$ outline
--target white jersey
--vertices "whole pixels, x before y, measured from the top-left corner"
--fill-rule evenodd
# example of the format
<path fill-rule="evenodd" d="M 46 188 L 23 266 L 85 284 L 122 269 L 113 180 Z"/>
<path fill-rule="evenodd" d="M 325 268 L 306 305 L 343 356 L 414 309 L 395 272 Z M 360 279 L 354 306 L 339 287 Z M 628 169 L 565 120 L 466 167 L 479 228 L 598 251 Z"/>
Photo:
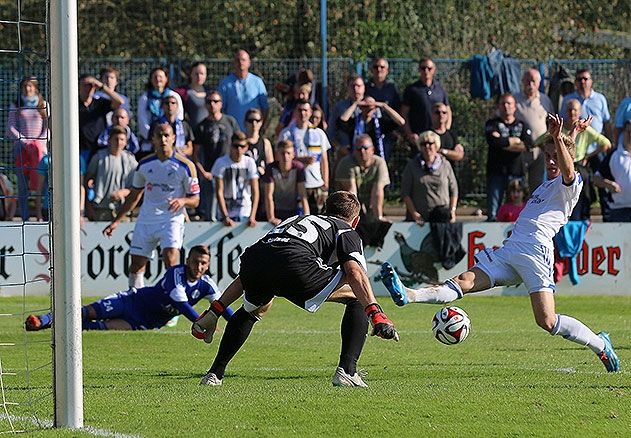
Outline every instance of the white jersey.
<path fill-rule="evenodd" d="M 187 196 L 198 195 L 200 190 L 195 167 L 193 163 L 181 154 L 175 153 L 169 158 L 161 162 L 154 153 L 141 160 L 134 174 L 132 186 L 136 188 L 144 188 L 144 199 L 140 211 L 138 221 L 147 224 L 163 223 L 175 219 L 184 221 L 184 209 L 175 212 L 169 211 L 169 201 L 176 198 L 182 198 Z"/>
<path fill-rule="evenodd" d="M 289 126 L 283 129 L 279 134 L 278 141 L 291 140 L 294 144 L 296 157 L 299 158 L 310 156 L 315 158 L 314 163 L 305 166 L 305 188 L 318 188 L 324 185 L 324 181 L 322 177 L 320 163 L 322 155 L 326 154 L 331 147 L 330 143 L 326 134 L 321 128 L 305 128 L 301 129 L 296 126 L 295 122 L 291 122 Z"/>
<path fill-rule="evenodd" d="M 531 244 L 540 244 L 553 249 L 553 238 L 557 233 L 568 221 L 573 209 L 577 203 L 583 184 L 580 174 L 576 171 L 574 181 L 569 185 L 564 184 L 562 176 L 544 182 L 536 189 L 520 214 L 510 235 L 505 242 L 519 242 Z"/>
<path fill-rule="evenodd" d="M 257 167 L 254 159 L 246 155 L 242 156 L 240 162 L 234 162 L 229 155 L 223 155 L 216 160 L 212 168 L 211 172 L 215 178 L 222 179 L 224 184 L 224 191 L 223 193 L 229 217 L 233 218 L 242 217 L 249 217 L 252 211 L 252 204 L 251 181 L 259 178 Z"/>

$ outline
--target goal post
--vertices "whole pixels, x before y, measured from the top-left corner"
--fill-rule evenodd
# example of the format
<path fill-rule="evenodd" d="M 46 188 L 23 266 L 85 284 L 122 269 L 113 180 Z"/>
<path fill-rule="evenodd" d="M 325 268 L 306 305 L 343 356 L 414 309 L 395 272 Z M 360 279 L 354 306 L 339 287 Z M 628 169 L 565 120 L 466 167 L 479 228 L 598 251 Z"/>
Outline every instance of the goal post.
<path fill-rule="evenodd" d="M 51 103 L 51 167 L 53 192 L 51 214 L 52 231 L 53 311 L 54 322 L 53 344 L 54 402 L 55 406 L 54 423 L 56 427 L 83 428 L 83 386 L 82 361 L 80 226 L 80 173 L 78 103 L 78 63 L 77 0 L 55 0 L 50 3 L 50 41 L 51 77 L 50 91 Z"/>

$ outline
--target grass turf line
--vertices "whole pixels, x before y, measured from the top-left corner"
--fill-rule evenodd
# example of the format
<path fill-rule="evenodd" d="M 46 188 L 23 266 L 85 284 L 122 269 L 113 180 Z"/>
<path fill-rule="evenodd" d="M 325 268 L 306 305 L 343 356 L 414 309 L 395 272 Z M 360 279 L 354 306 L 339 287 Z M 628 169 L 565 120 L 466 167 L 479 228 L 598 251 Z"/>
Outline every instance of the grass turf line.
<path fill-rule="evenodd" d="M 558 311 L 577 317 L 597 331 L 608 330 L 622 362 L 622 373 L 608 375 L 593 353 L 577 345 L 547 334 L 535 326 L 526 297 L 470 297 L 457 303 L 472 317 L 472 334 L 462 345 L 444 346 L 431 337 L 431 317 L 440 306 L 414 305 L 398 308 L 382 298 L 385 310 L 401 332 L 401 343 L 368 338 L 359 366 L 368 371 L 369 390 L 334 388 L 329 384 L 340 352 L 339 325 L 344 306 L 329 303 L 313 316 L 278 298 L 269 314 L 255 326 L 251 337 L 231 364 L 221 387 L 201 387 L 197 384 L 214 357 L 220 336 L 209 346 L 189 336 L 189 322 L 182 318 L 176 328 L 144 332 L 84 332 L 84 374 L 85 424 L 94 428 L 126 434 L 153 437 L 234 435 L 245 436 L 347 436 L 352 435 L 421 436 L 439 433 L 443 436 L 564 436 L 631 436 L 631 373 L 626 369 L 631 360 L 631 297 L 558 297 Z M 50 360 L 50 332 L 28 333 L 32 391 L 25 390 L 24 351 L 20 345 L 0 350 L 4 370 L 19 373 L 4 378 L 8 399 L 31 403 L 31 407 L 9 407 L 9 413 L 17 417 L 34 414 L 42 418 L 51 418 L 50 367 L 35 368 Z M 20 316 L 0 319 L 0 340 L 23 341 Z M 21 312 L 21 300 L 12 298 L 1 298 L 3 312 Z M 86 432 L 38 431 L 37 436 L 95 436 Z M 47 298 L 29 298 L 29 305 L 44 307 Z M 18 428 L 32 430 L 33 424 L 17 424 Z M 7 428 L 0 418 L 0 432 Z"/>

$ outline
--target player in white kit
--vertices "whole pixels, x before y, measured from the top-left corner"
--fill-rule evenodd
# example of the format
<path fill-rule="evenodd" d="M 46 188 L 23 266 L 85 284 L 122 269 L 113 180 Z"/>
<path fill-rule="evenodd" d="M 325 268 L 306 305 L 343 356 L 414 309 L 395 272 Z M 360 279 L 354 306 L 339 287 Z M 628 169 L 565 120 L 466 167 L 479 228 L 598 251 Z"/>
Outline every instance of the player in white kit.
<path fill-rule="evenodd" d="M 199 202 L 199 186 L 195 165 L 185 157 L 174 150 L 175 135 L 171 126 L 167 123 L 156 126 L 153 132 L 152 141 L 155 153 L 148 156 L 140 161 L 134 175 L 131 191 L 116 217 L 102 232 L 110 237 L 124 217 L 137 205 L 144 193 L 144 197 L 130 246 L 131 260 L 129 286 L 137 288 L 144 287 L 144 273 L 146 264 L 159 244 L 162 249 L 162 257 L 166 268 L 177 265 L 179 261 L 184 232 L 185 208 L 196 208 Z"/>
<path fill-rule="evenodd" d="M 461 298 L 464 294 L 483 291 L 496 286 L 524 283 L 528 290 L 536 323 L 552 335 L 559 335 L 566 339 L 587 347 L 596 353 L 609 372 L 619 371 L 619 361 L 608 334 L 604 332 L 596 334 L 580 321 L 567 315 L 557 314 L 555 308 L 553 270 L 554 255 L 553 238 L 562 226 L 566 224 L 580 194 L 583 182 L 581 176 L 574 168 L 575 144 L 572 137 L 562 134 L 563 120 L 558 116 L 548 115 L 550 125 L 548 137 L 542 145 L 545 155 L 548 180 L 537 188 L 516 221 L 511 235 L 503 242 L 503 246 L 495 250 L 488 248 L 476 255 L 476 266 L 440 285 L 413 290 L 405 287 L 400 280 L 397 273 L 389 263 L 384 263 L 381 270 L 382 280 L 397 305 L 402 306 L 411 302 L 445 304 Z M 575 127 L 574 134 L 589 124 L 589 119 Z"/>

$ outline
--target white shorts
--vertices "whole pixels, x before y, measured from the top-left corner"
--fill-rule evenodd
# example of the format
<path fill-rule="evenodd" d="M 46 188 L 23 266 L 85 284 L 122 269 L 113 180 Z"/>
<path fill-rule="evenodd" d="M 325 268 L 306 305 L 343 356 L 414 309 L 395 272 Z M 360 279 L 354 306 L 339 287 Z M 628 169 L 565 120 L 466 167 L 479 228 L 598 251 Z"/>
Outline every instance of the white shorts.
<path fill-rule="evenodd" d="M 523 282 L 529 293 L 544 291 L 555 292 L 555 285 L 553 275 L 554 254 L 552 249 L 540 244 L 528 244 L 509 241 L 503 246 L 495 250 L 487 248 L 475 255 L 476 267 L 485 272 L 491 280 L 491 286 L 501 286 L 516 285 Z"/>
<path fill-rule="evenodd" d="M 130 254 L 137 255 L 153 259 L 154 251 L 159 244 L 162 249 L 169 248 L 175 248 L 179 249 L 182 247 L 184 234 L 184 224 L 182 218 L 174 218 L 163 223 L 151 224 L 145 224 L 137 222 L 135 226 L 130 247 Z"/>

